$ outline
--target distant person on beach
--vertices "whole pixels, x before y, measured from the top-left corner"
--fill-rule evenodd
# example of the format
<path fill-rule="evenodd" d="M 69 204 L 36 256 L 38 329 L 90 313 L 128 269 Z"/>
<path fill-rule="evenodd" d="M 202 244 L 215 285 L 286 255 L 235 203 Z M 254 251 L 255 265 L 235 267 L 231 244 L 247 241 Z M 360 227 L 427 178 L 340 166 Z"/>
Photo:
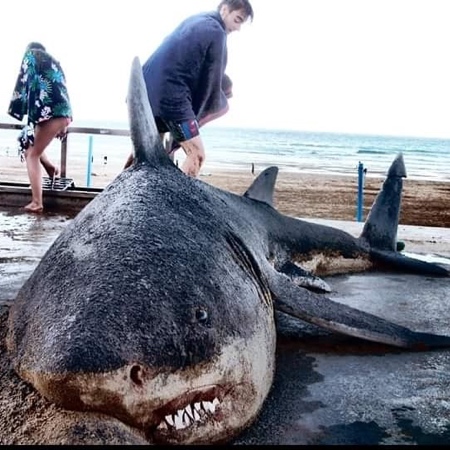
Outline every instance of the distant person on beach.
<path fill-rule="evenodd" d="M 8 110 L 8 114 L 21 121 L 26 114 L 27 124 L 22 131 L 19 137 L 19 150 L 25 159 L 32 192 L 32 201 L 23 208 L 28 212 L 43 212 L 42 182 L 41 163 L 50 178 L 55 179 L 59 174 L 59 169 L 50 161 L 45 153 L 45 149 L 55 137 L 62 139 L 66 137 L 67 127 L 72 120 L 72 111 L 67 89 L 65 76 L 60 64 L 55 58 L 48 53 L 43 45 L 37 42 L 31 42 L 27 47 L 22 60 L 19 73 Z"/>
<path fill-rule="evenodd" d="M 143 65 L 143 73 L 150 103 L 158 131 L 163 140 L 165 133 L 169 133 L 173 143 L 168 149 L 169 153 L 179 147 L 183 148 L 186 157 L 181 170 L 187 174 L 196 178 L 205 159 L 205 149 L 199 130 L 202 125 L 226 113 L 228 109 L 228 101 L 224 86 L 232 80 L 224 78 L 227 61 L 227 35 L 234 31 L 238 31 L 248 19 L 253 20 L 253 10 L 249 0 L 222 0 L 215 11 L 197 14 L 186 19 L 167 37 Z M 133 155 L 129 155 L 125 168 L 133 163 Z"/>

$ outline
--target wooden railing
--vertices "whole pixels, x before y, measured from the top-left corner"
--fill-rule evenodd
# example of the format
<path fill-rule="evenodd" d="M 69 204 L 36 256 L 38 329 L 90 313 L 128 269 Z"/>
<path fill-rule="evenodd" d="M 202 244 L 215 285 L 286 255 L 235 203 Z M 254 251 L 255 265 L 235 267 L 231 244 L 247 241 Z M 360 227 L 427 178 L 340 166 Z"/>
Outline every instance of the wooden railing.
<path fill-rule="evenodd" d="M 67 130 L 67 135 L 74 133 L 94 135 L 128 136 L 130 135 L 129 130 L 125 129 L 112 129 L 106 128 L 84 127 L 76 127 L 70 126 Z M 60 158 L 61 177 L 66 177 L 67 156 L 68 146 L 68 141 L 67 137 L 61 141 L 61 160 Z M 21 130 L 24 126 L 24 124 L 0 123 L 0 129 L 13 130 Z"/>

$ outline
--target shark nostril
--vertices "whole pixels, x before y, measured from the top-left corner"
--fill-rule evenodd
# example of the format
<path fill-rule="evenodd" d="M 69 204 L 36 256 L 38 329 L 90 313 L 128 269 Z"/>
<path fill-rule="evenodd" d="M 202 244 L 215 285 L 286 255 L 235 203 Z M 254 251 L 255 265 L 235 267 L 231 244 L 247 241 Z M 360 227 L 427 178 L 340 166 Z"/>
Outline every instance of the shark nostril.
<path fill-rule="evenodd" d="M 130 370 L 130 378 L 132 382 L 139 386 L 140 386 L 143 384 L 142 375 L 141 377 L 142 371 L 142 370 L 140 366 L 138 365 L 133 365 Z"/>

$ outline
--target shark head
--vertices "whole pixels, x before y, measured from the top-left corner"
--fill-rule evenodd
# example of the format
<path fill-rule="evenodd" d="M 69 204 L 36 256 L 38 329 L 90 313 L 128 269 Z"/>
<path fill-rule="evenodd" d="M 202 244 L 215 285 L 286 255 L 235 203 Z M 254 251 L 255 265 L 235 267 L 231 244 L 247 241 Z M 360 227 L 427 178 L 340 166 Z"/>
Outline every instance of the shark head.
<path fill-rule="evenodd" d="M 275 327 L 270 293 L 254 259 L 244 242 L 230 230 L 224 230 L 215 208 L 207 200 L 209 188 L 182 173 L 164 152 L 151 112 L 139 61 L 133 61 L 127 100 L 131 134 L 136 164 L 122 174 L 78 215 L 53 244 L 19 294 L 10 316 L 9 348 L 13 356 L 18 373 L 33 384 L 46 398 L 67 409 L 99 411 L 114 415 L 126 423 L 143 431 L 151 441 L 167 443 L 204 443 L 228 440 L 255 418 L 271 385 L 274 367 Z"/>

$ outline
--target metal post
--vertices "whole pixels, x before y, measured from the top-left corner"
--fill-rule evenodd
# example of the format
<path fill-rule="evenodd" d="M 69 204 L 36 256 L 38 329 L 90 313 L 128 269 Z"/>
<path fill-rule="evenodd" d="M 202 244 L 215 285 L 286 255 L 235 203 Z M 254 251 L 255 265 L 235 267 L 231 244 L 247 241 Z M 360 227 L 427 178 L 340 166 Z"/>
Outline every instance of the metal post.
<path fill-rule="evenodd" d="M 364 194 L 363 190 L 364 186 L 364 173 L 365 173 L 363 164 L 359 161 L 358 168 L 358 184 L 357 207 L 357 212 L 356 219 L 359 223 L 363 220 L 363 216 Z"/>
<path fill-rule="evenodd" d="M 67 160 L 67 145 L 68 135 L 66 135 L 61 141 L 61 155 L 60 159 L 61 159 L 60 167 L 61 171 L 60 174 L 62 178 L 66 178 Z"/>
<path fill-rule="evenodd" d="M 88 156 L 87 167 L 87 171 L 86 186 L 89 187 L 91 186 L 91 175 L 93 159 L 93 136 L 91 135 L 90 134 L 89 139 Z"/>

